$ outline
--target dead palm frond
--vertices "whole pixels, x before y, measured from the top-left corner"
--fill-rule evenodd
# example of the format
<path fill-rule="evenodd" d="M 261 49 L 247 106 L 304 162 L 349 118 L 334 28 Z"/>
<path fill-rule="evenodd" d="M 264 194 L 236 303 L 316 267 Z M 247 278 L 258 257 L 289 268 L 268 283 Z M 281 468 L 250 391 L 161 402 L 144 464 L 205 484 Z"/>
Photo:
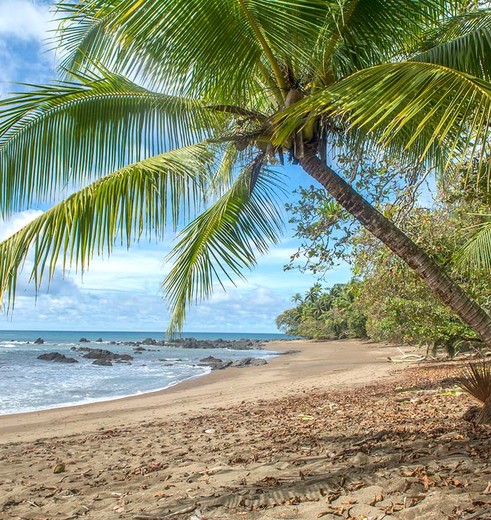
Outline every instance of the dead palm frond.
<path fill-rule="evenodd" d="M 464 372 L 458 380 L 458 385 L 476 399 L 484 405 L 475 417 L 475 422 L 479 424 L 491 423 L 491 363 L 484 360 L 479 362 L 469 364 Z"/>
<path fill-rule="evenodd" d="M 491 363 L 483 360 L 479 362 L 469 364 L 466 368 L 462 376 L 459 377 L 458 381 L 458 385 L 476 399 L 483 403 L 491 396 Z"/>

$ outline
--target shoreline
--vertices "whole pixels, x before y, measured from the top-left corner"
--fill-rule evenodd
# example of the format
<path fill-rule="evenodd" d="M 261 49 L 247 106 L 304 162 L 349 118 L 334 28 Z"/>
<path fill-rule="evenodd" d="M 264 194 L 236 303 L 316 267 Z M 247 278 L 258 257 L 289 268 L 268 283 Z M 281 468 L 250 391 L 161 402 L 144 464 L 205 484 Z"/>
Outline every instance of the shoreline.
<path fill-rule="evenodd" d="M 381 518 L 405 520 L 461 520 L 465 518 L 488 518 L 491 513 L 489 487 L 490 427 L 471 425 L 463 419 L 474 400 L 453 390 L 453 383 L 466 362 L 427 363 L 405 366 L 389 363 L 387 358 L 398 352 L 395 347 L 356 341 L 322 342 L 301 341 L 283 345 L 302 349 L 299 354 L 275 357 L 269 365 L 219 371 L 153 394 L 66 409 L 19 415 L 13 421 L 0 420 L 0 517 L 22 519 L 155 520 L 169 518 L 223 520 L 309 520 L 313 518 Z"/>
<path fill-rule="evenodd" d="M 318 389 L 363 384 L 388 375 L 395 368 L 387 362 L 387 357 L 394 354 L 395 348 L 382 345 L 353 341 L 320 342 L 303 340 L 268 342 L 268 349 L 280 353 L 268 361 L 267 365 L 242 369 L 232 368 L 216 371 L 183 381 L 167 388 L 126 397 L 65 407 L 4 415 L 0 416 L 0 443 L 31 441 L 43 438 L 51 438 L 93 432 L 101 429 L 123 427 L 149 420 L 188 416 L 193 413 L 205 412 L 217 406 L 232 406 L 261 399 L 270 399 L 287 396 L 313 388 Z M 287 356 L 281 353 L 293 349 L 301 351 Z"/>
<path fill-rule="evenodd" d="M 53 344 L 40 336 L 34 341 L 0 341 L 0 369 L 6 368 L 5 377 L 0 382 L 0 394 L 5 397 L 0 402 L 0 417 L 77 406 L 126 398 L 164 390 L 182 382 L 206 375 L 210 370 L 226 368 L 228 364 L 239 363 L 242 358 L 250 358 L 252 364 L 259 358 L 269 359 L 278 354 L 268 349 L 268 341 L 244 338 L 230 340 L 216 339 L 177 338 L 173 343 L 148 337 L 143 339 L 113 341 L 98 339 L 92 342 L 84 337 L 75 343 L 68 341 Z M 115 368 L 93 368 L 89 365 L 117 366 Z"/>
<path fill-rule="evenodd" d="M 20 416 L 26 414 L 34 414 L 44 412 L 54 411 L 64 409 L 68 409 L 108 402 L 140 397 L 153 393 L 159 393 L 186 382 L 208 376 L 211 372 L 211 368 L 210 371 L 202 374 L 196 374 L 180 381 L 170 383 L 170 384 L 165 387 L 139 392 L 132 394 L 96 399 L 85 402 L 74 402 L 61 404 L 45 408 L 41 408 L 33 410 L 29 410 L 0 414 L 0 422 L 3 417 Z"/>

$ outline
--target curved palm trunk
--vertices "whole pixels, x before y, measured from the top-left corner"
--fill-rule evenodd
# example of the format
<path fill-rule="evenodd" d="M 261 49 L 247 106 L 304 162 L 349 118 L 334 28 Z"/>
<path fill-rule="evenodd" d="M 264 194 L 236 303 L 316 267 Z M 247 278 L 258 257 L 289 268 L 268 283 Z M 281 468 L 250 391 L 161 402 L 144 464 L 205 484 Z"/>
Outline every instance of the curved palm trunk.
<path fill-rule="evenodd" d="M 470 327 L 482 340 L 486 346 L 491 347 L 491 318 L 476 302 L 472 301 L 462 289 L 446 275 L 444 271 L 418 246 L 398 228 L 373 207 L 330 168 L 318 158 L 314 150 L 306 150 L 305 155 L 299 159 L 299 163 L 306 172 L 320 183 L 337 202 L 354 217 L 369 231 L 380 240 L 411 267 L 436 295 L 456 313 L 464 323 Z"/>

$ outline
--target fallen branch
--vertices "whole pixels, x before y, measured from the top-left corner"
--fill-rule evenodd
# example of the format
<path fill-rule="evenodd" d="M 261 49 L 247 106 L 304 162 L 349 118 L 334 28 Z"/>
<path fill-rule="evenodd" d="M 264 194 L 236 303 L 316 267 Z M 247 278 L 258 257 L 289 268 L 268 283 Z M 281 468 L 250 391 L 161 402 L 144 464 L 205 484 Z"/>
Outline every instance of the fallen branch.
<path fill-rule="evenodd" d="M 478 511 L 478 512 L 468 515 L 462 518 L 461 520 L 467 520 L 482 519 L 487 518 L 481 515 L 490 514 L 491 514 L 491 508 L 489 508 L 487 509 Z"/>
<path fill-rule="evenodd" d="M 165 516 L 138 515 L 134 517 L 134 520 L 169 520 L 174 518 L 177 516 L 194 512 L 196 510 L 197 504 L 192 506 L 169 514 Z"/>

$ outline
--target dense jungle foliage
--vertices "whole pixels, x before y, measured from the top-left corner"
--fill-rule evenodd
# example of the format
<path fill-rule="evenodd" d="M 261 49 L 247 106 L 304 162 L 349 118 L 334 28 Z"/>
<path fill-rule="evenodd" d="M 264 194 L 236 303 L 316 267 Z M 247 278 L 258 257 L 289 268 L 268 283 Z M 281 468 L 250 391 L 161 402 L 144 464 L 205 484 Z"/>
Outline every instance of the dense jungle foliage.
<path fill-rule="evenodd" d="M 277 319 L 278 328 L 288 333 L 309 338 L 325 338 L 332 339 L 362 337 L 399 343 L 422 344 L 432 347 L 445 347 L 450 354 L 470 343 L 477 342 L 475 334 L 451 311 L 439 302 L 408 266 L 394 255 L 379 241 L 359 226 L 327 197 L 324 191 L 312 188 L 300 190 L 300 201 L 289 208 L 299 237 L 303 240 L 302 246 L 288 267 L 313 271 L 321 277 L 323 273 L 341 260 L 350 263 L 355 277 L 351 282 L 325 289 L 319 282 L 304 296 L 294 295 L 295 307 L 284 312 Z M 487 221 L 490 206 L 489 195 L 483 190 L 470 188 L 468 181 L 461 179 L 437 193 L 435 202 L 430 208 L 410 207 L 409 199 L 414 199 L 414 191 L 410 194 L 392 192 L 392 201 L 380 189 L 379 208 L 394 219 L 415 242 L 426 250 L 479 304 L 489 311 L 491 300 L 491 281 L 487 270 L 471 266 L 462 257 L 462 250 L 477 228 Z M 377 171 L 383 186 L 391 185 L 397 173 L 397 167 L 390 167 Z M 372 178 L 377 172 L 367 171 Z M 298 260 L 305 260 L 299 267 Z"/>

